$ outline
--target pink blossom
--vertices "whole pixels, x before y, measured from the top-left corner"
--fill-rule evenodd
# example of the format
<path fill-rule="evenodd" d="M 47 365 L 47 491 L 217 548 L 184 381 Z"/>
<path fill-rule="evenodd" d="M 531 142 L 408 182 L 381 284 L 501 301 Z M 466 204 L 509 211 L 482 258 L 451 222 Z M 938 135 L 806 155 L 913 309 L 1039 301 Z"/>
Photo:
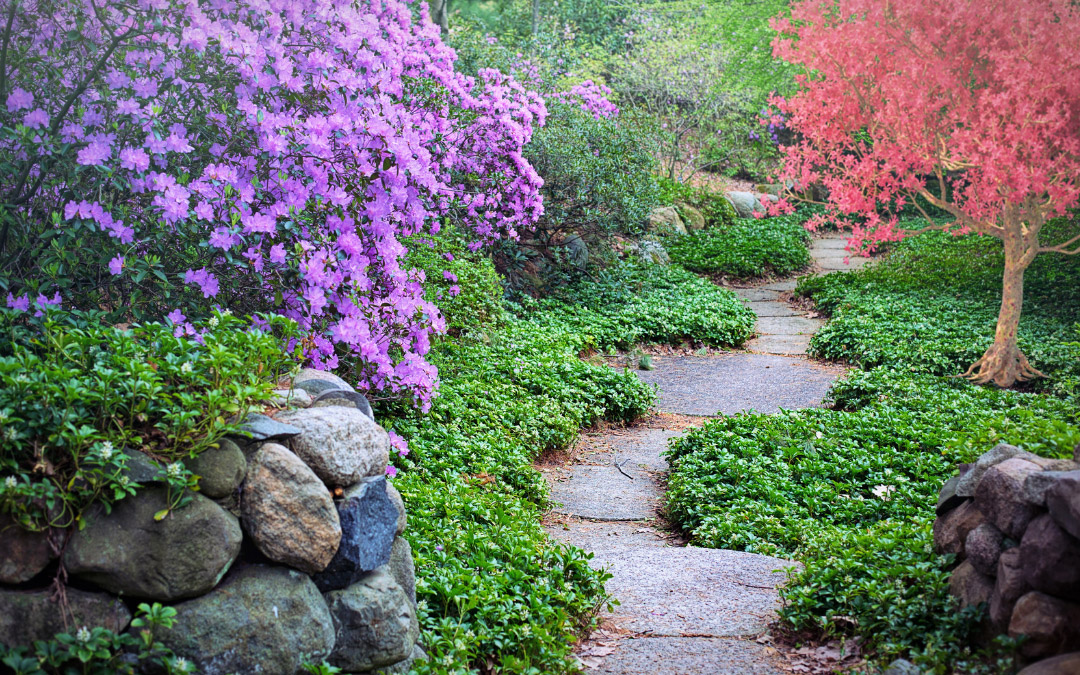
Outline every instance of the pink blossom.
<path fill-rule="evenodd" d="M 125 258 L 122 256 L 116 256 L 110 260 L 108 266 L 111 274 L 115 276 L 121 274 L 124 266 L 124 262 Z"/>
<path fill-rule="evenodd" d="M 30 108 L 34 102 L 34 95 L 31 93 L 19 87 L 15 87 L 9 95 L 6 102 L 7 108 L 9 112 L 13 112 L 24 109 Z"/>

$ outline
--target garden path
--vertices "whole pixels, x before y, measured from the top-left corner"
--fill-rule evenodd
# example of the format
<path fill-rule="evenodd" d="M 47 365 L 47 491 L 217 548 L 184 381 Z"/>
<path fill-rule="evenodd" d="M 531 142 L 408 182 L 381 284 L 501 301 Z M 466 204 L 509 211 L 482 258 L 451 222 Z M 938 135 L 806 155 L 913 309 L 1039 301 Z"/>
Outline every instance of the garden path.
<path fill-rule="evenodd" d="M 620 603 L 577 653 L 587 671 L 599 675 L 780 675 L 783 661 L 764 635 L 778 605 L 777 587 L 785 578 L 783 570 L 798 563 L 744 552 L 686 546 L 679 536 L 663 529 L 661 512 L 667 463 L 661 455 L 670 439 L 709 416 L 752 410 L 763 412 L 818 406 L 843 368 L 807 359 L 808 340 L 823 322 L 786 302 L 796 283 L 790 280 L 736 289 L 736 293 L 757 313 L 759 336 L 749 342 L 746 350 L 703 357 L 653 357 L 654 370 L 638 372 L 644 380 L 659 385 L 659 414 L 632 427 L 583 436 L 570 465 L 546 471 L 557 508 L 544 522 L 553 537 L 594 553 L 592 564 L 613 574 L 606 588 Z M 811 250 L 817 274 L 861 267 L 866 259 L 845 259 L 843 238 L 837 235 L 815 239 Z"/>

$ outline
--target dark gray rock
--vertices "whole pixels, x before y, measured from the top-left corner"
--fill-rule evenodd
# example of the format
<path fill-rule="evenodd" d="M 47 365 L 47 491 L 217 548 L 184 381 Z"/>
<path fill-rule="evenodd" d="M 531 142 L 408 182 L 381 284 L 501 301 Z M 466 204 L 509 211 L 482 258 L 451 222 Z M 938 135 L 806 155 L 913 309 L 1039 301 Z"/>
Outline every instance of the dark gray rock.
<path fill-rule="evenodd" d="M 199 486 L 201 493 L 212 498 L 223 498 L 235 492 L 243 481 L 247 470 L 247 462 L 243 453 L 237 444 L 226 438 L 218 440 L 218 447 L 209 449 L 201 453 L 196 457 L 185 462 L 187 468 L 200 477 Z"/>
<path fill-rule="evenodd" d="M 999 557 L 1002 551 L 1003 541 L 1003 533 L 991 523 L 983 523 L 970 532 L 965 540 L 965 550 L 967 558 L 980 573 L 990 576 L 996 576 Z"/>
<path fill-rule="evenodd" d="M 417 601 L 416 596 L 415 567 L 410 545 L 407 540 L 399 536 L 394 539 L 391 551 L 390 560 L 387 567 L 390 574 L 405 592 L 411 603 L 415 606 Z"/>
<path fill-rule="evenodd" d="M 56 556 L 50 541 L 51 530 L 36 532 L 25 530 L 9 514 L 0 514 L 0 582 L 8 584 L 19 584 L 29 581 L 43 571 Z M 57 533 L 53 536 L 62 537 L 64 533 Z"/>
<path fill-rule="evenodd" d="M 936 514 L 939 516 L 960 506 L 966 498 L 956 495 L 956 489 L 961 477 L 959 474 L 949 479 L 941 489 L 936 507 Z"/>
<path fill-rule="evenodd" d="M 261 566 L 248 567 L 231 574 L 208 595 L 174 605 L 178 613 L 172 629 L 162 629 L 157 636 L 168 647 L 194 664 L 205 675 L 249 674 L 272 675 L 295 675 L 304 661 L 319 662 L 329 656 L 335 645 L 333 621 L 324 600 L 308 576 L 288 568 Z"/>
<path fill-rule="evenodd" d="M 298 390 L 303 391 L 309 395 L 313 401 L 320 395 L 332 391 L 351 391 L 351 388 L 343 388 L 339 385 L 333 382 L 319 379 L 310 379 L 302 382 L 294 382 L 294 388 Z"/>
<path fill-rule="evenodd" d="M 1059 526 L 1074 537 L 1080 538 L 1080 471 L 1071 471 L 1059 474 L 1053 484 L 1046 492 L 1046 502 L 1050 513 Z"/>
<path fill-rule="evenodd" d="M 66 617 L 51 588 L 31 591 L 19 591 L 0 589 L 0 643 L 9 647 L 31 646 L 34 641 L 51 639 L 58 633 L 74 633 L 84 626 L 88 628 L 102 627 L 115 632 L 122 632 L 131 621 L 131 614 L 119 599 L 103 593 L 91 593 L 69 588 L 65 590 L 68 608 Z"/>
<path fill-rule="evenodd" d="M 989 616 L 992 626 L 1000 633 L 1004 633 L 1007 629 L 1016 601 L 1023 595 L 1031 590 L 1024 577 L 1019 548 L 1012 548 L 1003 552 L 999 559 L 994 592 L 991 598 L 989 609 Z"/>
<path fill-rule="evenodd" d="M 968 501 L 955 509 L 937 518 L 933 526 L 934 551 L 943 554 L 950 553 L 962 556 L 964 552 L 964 545 L 968 534 L 986 520 L 985 516 L 975 507 L 973 502 Z"/>
<path fill-rule="evenodd" d="M 161 521 L 154 521 L 154 515 L 169 506 L 167 488 L 155 485 L 117 503 L 108 515 L 100 508 L 93 509 L 87 517 L 87 527 L 72 535 L 64 555 L 64 564 L 69 574 L 123 596 L 168 601 L 198 596 L 211 590 L 228 570 L 240 551 L 242 533 L 237 519 L 208 498 L 196 493 L 188 494 L 193 499 L 188 505 L 173 511 Z"/>
<path fill-rule="evenodd" d="M 311 406 L 316 407 L 337 406 L 354 407 L 373 421 L 374 421 L 373 412 L 369 402 L 363 395 L 351 390 L 334 389 L 324 392 L 316 397 Z"/>
<path fill-rule="evenodd" d="M 1008 633 L 1011 637 L 1027 636 L 1027 640 L 1020 646 L 1020 654 L 1029 659 L 1038 659 L 1073 651 L 1080 645 L 1080 606 L 1036 591 L 1032 591 L 1022 596 L 1017 602 L 1009 624 Z"/>
<path fill-rule="evenodd" d="M 278 419 L 303 430 L 301 434 L 290 439 L 289 446 L 327 485 L 334 487 L 349 486 L 366 477 L 384 476 L 389 460 L 389 436 L 380 426 L 354 407 L 332 406 L 289 411 L 281 414 Z"/>
<path fill-rule="evenodd" d="M 349 383 L 340 377 L 328 371 L 311 368 L 303 368 L 293 380 L 293 386 L 314 381 L 321 381 L 334 385 L 336 389 L 352 390 L 353 388 Z"/>
<path fill-rule="evenodd" d="M 965 560 L 952 573 L 949 584 L 949 593 L 958 598 L 962 607 L 978 605 L 990 601 L 994 588 L 994 579 L 977 571 L 970 561 Z"/>
<path fill-rule="evenodd" d="M 584 270 L 587 268 L 590 256 L 589 248 L 583 238 L 579 235 L 575 233 L 566 237 L 562 244 L 568 261 L 579 270 Z M 686 226 L 690 227 L 688 221 Z"/>
<path fill-rule="evenodd" d="M 1049 514 L 1044 514 L 1031 523 L 1024 535 L 1019 548 L 1026 583 L 1033 589 L 1071 600 L 1080 600 L 1080 542 L 1061 529 Z"/>
<path fill-rule="evenodd" d="M 284 441 L 302 433 L 301 429 L 279 421 L 258 413 L 249 413 L 240 428 L 241 433 L 246 432 L 248 442 L 255 442 L 271 440 Z"/>
<path fill-rule="evenodd" d="M 1023 491 L 1025 500 L 1034 506 L 1045 508 L 1047 507 L 1046 498 L 1046 493 L 1060 477 L 1067 477 L 1069 473 L 1076 473 L 1080 476 L 1080 472 L 1069 472 L 1045 470 L 1031 475 L 1025 480 Z"/>
<path fill-rule="evenodd" d="M 310 407 L 313 401 L 311 394 L 305 390 L 300 388 L 292 389 L 278 389 L 274 390 L 269 402 L 273 406 L 281 408 L 303 408 Z"/>
<path fill-rule="evenodd" d="M 734 208 L 738 216 L 744 218 L 748 218 L 753 217 L 754 212 L 765 212 L 761 204 L 756 195 L 750 192 L 732 191 L 725 194 L 728 200 Z"/>
<path fill-rule="evenodd" d="M 1039 661 L 1028 666 L 1019 672 L 1018 675 L 1075 675 L 1080 672 L 1080 651 L 1078 651 Z"/>
<path fill-rule="evenodd" d="M 974 497 L 977 486 L 983 476 L 992 466 L 1017 456 L 1030 455 L 1017 447 L 1002 443 L 982 455 L 961 478 L 956 487 L 956 495 L 963 497 Z"/>
<path fill-rule="evenodd" d="M 148 485 L 155 482 L 164 482 L 159 476 L 161 471 L 161 465 L 140 451 L 134 450 L 126 450 L 127 458 L 122 475 L 131 482 L 141 485 Z"/>
<path fill-rule="evenodd" d="M 268 558 L 311 574 L 322 571 L 333 558 L 338 549 L 342 534 L 338 513 L 329 490 L 308 466 L 286 447 L 273 443 L 265 443 L 253 456 L 243 491 L 242 526 L 258 549 Z"/>
<path fill-rule="evenodd" d="M 405 530 L 407 526 L 407 515 L 403 498 L 398 490 L 391 481 L 386 481 L 386 491 L 398 514 L 395 529 L 395 535 L 401 535 Z"/>
<path fill-rule="evenodd" d="M 367 573 L 389 563 L 396 530 L 398 512 L 387 493 L 385 477 L 378 477 L 364 480 L 346 490 L 343 497 L 336 505 L 342 533 L 338 551 L 324 570 L 313 577 L 320 590 L 325 591 L 341 589 L 354 583 Z"/>
<path fill-rule="evenodd" d="M 1013 457 L 990 467 L 984 474 L 977 487 L 974 503 L 977 508 L 1006 535 L 1015 539 L 1022 537 L 1025 529 L 1032 519 L 1039 513 L 1039 509 L 1027 502 L 1024 496 L 1024 483 L 1028 477 L 1042 470 L 1038 465 L 1020 457 Z"/>
<path fill-rule="evenodd" d="M 418 644 L 414 645 L 412 653 L 409 658 L 394 665 L 374 670 L 372 675 L 407 675 L 413 668 L 416 662 L 427 661 L 427 656 L 423 649 Z"/>
<path fill-rule="evenodd" d="M 386 666 L 391 666 L 410 657 L 419 634 L 419 628 L 415 612 L 404 591 L 388 573 L 379 569 L 346 588 L 330 592 L 325 595 L 336 634 L 336 647 L 327 661 L 348 672 L 365 671 Z"/>

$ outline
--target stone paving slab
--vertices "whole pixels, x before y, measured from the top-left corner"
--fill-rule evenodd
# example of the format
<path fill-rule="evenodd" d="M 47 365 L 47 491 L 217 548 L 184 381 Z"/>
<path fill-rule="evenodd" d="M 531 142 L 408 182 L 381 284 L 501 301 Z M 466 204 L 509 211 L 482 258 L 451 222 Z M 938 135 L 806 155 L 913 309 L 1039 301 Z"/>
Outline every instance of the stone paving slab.
<path fill-rule="evenodd" d="M 869 262 L 868 258 L 853 257 L 847 258 L 843 256 L 831 256 L 827 257 L 818 257 L 815 259 L 817 263 L 823 270 L 836 271 L 843 271 L 859 269 L 863 267 Z"/>
<path fill-rule="evenodd" d="M 779 300 L 779 293 L 777 290 L 757 288 L 735 288 L 733 291 L 737 297 L 747 301 L 757 302 L 764 301 L 775 301 Z"/>
<path fill-rule="evenodd" d="M 686 634 L 715 637 L 755 636 L 763 632 L 774 618 L 779 601 L 776 589 L 786 578 L 783 570 L 798 564 L 777 558 L 738 551 L 694 547 L 636 548 L 596 550 L 590 565 L 597 569 L 603 568 L 613 575 L 605 588 L 621 602 L 612 613 L 613 621 L 622 628 L 653 635 L 678 637 Z"/>
<path fill-rule="evenodd" d="M 809 345 L 812 335 L 763 335 L 746 342 L 746 349 L 752 352 L 769 355 L 804 356 Z"/>
<path fill-rule="evenodd" d="M 625 521 L 601 521 L 573 520 L 566 523 L 560 523 L 548 527 L 548 532 L 556 540 L 595 552 L 611 553 L 619 550 L 649 548 L 671 548 L 667 540 L 662 536 L 662 532 L 641 522 Z"/>
<path fill-rule="evenodd" d="M 637 475 L 630 471 L 630 467 L 663 471 L 668 469 L 668 463 L 661 455 L 667 448 L 668 441 L 674 437 L 680 435 L 680 431 L 657 428 L 639 428 L 628 432 L 620 431 L 606 433 L 601 436 L 590 436 L 588 449 L 579 461 L 580 463 L 612 466 L 616 460 L 630 475 Z"/>
<path fill-rule="evenodd" d="M 849 239 L 845 237 L 827 237 L 813 240 L 811 248 L 812 251 L 823 250 L 845 250 Z"/>
<path fill-rule="evenodd" d="M 762 301 L 760 302 L 747 302 L 746 305 L 759 317 L 776 317 L 801 316 L 801 313 L 786 303 L 773 301 Z"/>
<path fill-rule="evenodd" d="M 622 470 L 634 477 L 633 481 L 621 473 L 613 466 L 574 465 L 572 475 L 564 480 L 549 477 L 554 512 L 584 518 L 623 521 L 645 520 L 656 517 L 663 491 L 655 479 L 649 472 L 627 465 Z"/>
<path fill-rule="evenodd" d="M 803 316 L 767 316 L 758 318 L 757 329 L 762 335 L 813 335 L 825 322 L 821 320 L 808 318 Z"/>
<path fill-rule="evenodd" d="M 618 642 L 615 653 L 604 658 L 598 668 L 587 670 L 589 674 L 606 675 L 642 675 L 648 673 L 662 673 L 666 675 L 782 675 L 786 672 L 777 665 L 775 657 L 768 652 L 768 648 L 756 643 L 730 639 L 698 638 L 647 637 L 635 639 L 625 639 Z"/>
<path fill-rule="evenodd" d="M 658 407 L 661 411 L 690 415 L 732 414 L 753 409 L 767 414 L 783 409 L 792 409 L 818 406 L 832 384 L 845 370 L 841 367 L 798 358 L 741 352 L 733 352 L 709 357 L 653 357 L 653 371 L 636 371 L 643 381 L 659 385 L 660 397 Z M 804 339 L 808 336 L 795 336 Z"/>
<path fill-rule="evenodd" d="M 790 279 L 788 280 L 775 282 L 758 287 L 759 290 L 770 291 L 788 291 L 786 292 L 794 291 L 797 285 L 797 279 Z"/>

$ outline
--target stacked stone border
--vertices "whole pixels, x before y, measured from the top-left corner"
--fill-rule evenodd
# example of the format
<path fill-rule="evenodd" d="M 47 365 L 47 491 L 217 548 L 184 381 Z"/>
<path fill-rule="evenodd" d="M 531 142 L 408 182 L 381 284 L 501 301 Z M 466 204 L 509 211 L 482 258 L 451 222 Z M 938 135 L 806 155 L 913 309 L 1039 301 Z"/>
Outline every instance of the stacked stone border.
<path fill-rule="evenodd" d="M 129 478 L 145 487 L 110 510 L 92 508 L 84 530 L 31 534 L 7 518 L 0 525 L 0 642 L 12 647 L 50 639 L 56 634 L 101 626 L 118 633 L 128 629 L 137 603 L 158 601 L 178 610 L 174 626 L 157 635 L 164 644 L 206 674 L 252 673 L 294 675 L 307 663 L 328 662 L 348 673 L 402 673 L 425 654 L 419 645 L 413 557 L 405 538 L 406 515 L 402 497 L 385 475 L 390 447 L 389 435 L 374 420 L 367 400 L 333 374 L 306 368 L 277 396 L 275 417 L 252 413 L 244 420 L 245 435 L 227 438 L 186 464 L 201 480 L 189 503 L 159 521 L 154 516 L 169 506 L 168 487 L 155 481 L 161 467 L 144 454 L 130 451 Z M 53 581 L 61 564 L 69 585 L 58 594 Z"/>
<path fill-rule="evenodd" d="M 1025 637 L 1019 652 L 1028 665 L 1022 675 L 1049 675 L 1080 672 L 1080 445 L 1071 460 L 1048 459 L 1002 443 L 980 457 L 974 464 L 962 465 L 958 474 L 946 483 L 939 496 L 933 532 L 935 551 L 956 555 L 957 564 L 950 579 L 950 590 L 963 606 L 988 604 L 986 636 L 1008 633 L 1012 637 Z"/>

